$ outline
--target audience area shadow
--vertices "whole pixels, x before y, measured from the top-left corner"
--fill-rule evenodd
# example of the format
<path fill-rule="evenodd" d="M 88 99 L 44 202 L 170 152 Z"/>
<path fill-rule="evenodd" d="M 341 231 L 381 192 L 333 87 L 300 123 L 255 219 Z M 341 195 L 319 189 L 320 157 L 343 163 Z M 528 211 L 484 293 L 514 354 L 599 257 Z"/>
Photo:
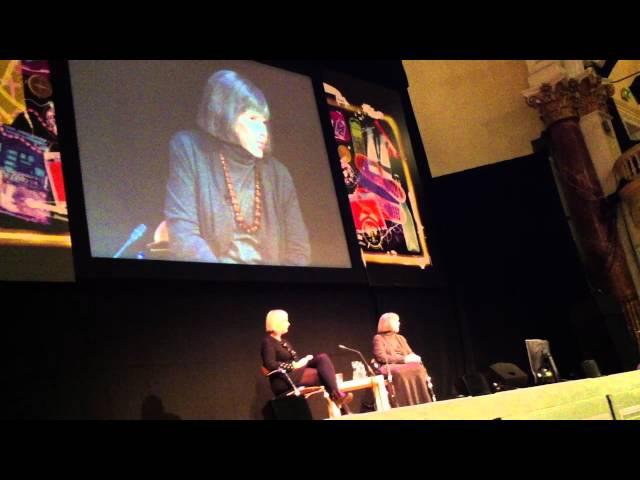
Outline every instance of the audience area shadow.
<path fill-rule="evenodd" d="M 144 400 L 141 407 L 141 420 L 182 420 L 179 416 L 166 411 L 162 401 L 157 395 L 149 395 Z"/>

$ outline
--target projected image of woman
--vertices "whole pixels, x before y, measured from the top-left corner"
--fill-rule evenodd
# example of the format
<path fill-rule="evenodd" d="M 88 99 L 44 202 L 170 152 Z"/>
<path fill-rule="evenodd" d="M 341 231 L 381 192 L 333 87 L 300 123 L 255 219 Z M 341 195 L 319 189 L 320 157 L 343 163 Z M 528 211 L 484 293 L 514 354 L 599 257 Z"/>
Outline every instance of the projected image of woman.
<path fill-rule="evenodd" d="M 178 132 L 170 141 L 170 171 L 165 204 L 165 213 L 171 250 L 181 260 L 204 262 L 303 266 L 309 264 L 311 252 L 308 235 L 291 175 L 284 165 L 271 156 L 271 134 L 269 130 L 270 110 L 263 93 L 247 79 L 230 70 L 222 70 L 213 74 L 206 84 L 196 120 L 199 129 Z"/>

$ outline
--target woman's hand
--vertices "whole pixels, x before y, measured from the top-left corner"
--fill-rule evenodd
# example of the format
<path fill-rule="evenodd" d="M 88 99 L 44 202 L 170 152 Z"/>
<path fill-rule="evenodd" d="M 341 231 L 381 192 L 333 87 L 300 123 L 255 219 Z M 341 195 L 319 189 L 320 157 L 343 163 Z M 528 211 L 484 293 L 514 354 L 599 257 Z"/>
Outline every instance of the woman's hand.
<path fill-rule="evenodd" d="M 294 368 L 301 368 L 305 367 L 308 363 L 309 361 L 313 359 L 313 355 L 308 355 L 303 358 L 293 363 Z"/>
<path fill-rule="evenodd" d="M 406 355 L 404 360 L 406 364 L 407 363 L 422 363 L 421 361 L 421 357 L 413 353 L 409 353 L 411 354 Z"/>

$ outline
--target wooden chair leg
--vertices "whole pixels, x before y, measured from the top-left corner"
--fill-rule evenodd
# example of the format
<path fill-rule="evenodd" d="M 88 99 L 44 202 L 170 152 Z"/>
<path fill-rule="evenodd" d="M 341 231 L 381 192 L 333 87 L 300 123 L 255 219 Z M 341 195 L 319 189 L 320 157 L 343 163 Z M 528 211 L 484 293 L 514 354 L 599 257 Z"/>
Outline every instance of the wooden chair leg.
<path fill-rule="evenodd" d="M 341 411 L 339 407 L 332 401 L 328 393 L 325 392 L 324 396 L 327 402 L 329 417 L 330 418 L 338 418 L 342 416 Z"/>

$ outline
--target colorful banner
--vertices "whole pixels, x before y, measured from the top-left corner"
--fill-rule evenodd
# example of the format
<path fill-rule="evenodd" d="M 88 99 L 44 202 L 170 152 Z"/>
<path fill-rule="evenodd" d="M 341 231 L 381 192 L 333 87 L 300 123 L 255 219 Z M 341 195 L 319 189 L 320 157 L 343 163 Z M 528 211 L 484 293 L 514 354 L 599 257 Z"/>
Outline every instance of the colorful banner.
<path fill-rule="evenodd" d="M 423 268 L 431 264 L 421 219 L 405 150 L 402 145 L 400 131 L 394 118 L 366 104 L 359 106 L 350 104 L 335 86 L 324 83 L 330 110 L 330 117 L 353 218 L 359 244 L 366 262 L 370 262 L 417 266 Z"/>
<path fill-rule="evenodd" d="M 48 62 L 43 60 L 0 60 L 0 255 L 3 246 L 46 247 L 69 248 L 71 244 L 68 225 L 67 202 L 57 135 L 57 124 Z"/>

